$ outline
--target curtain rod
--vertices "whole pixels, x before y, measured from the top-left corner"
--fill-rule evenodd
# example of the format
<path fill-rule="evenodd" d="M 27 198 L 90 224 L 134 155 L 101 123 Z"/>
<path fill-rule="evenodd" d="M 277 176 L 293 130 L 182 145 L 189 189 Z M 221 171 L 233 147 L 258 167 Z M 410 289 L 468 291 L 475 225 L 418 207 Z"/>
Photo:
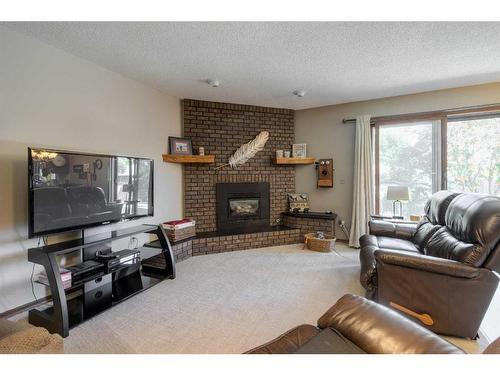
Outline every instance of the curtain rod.
<path fill-rule="evenodd" d="M 433 111 L 427 112 L 421 112 L 406 114 L 401 114 L 385 116 L 381 116 L 373 117 L 371 120 L 372 123 L 383 119 L 385 120 L 396 119 L 399 117 L 422 117 L 432 115 L 440 116 L 438 115 L 447 115 L 458 114 L 476 111 L 486 111 L 491 110 L 500 111 L 500 103 L 496 103 L 492 104 L 465 107 L 459 107 L 450 109 Z M 351 118 L 349 119 L 343 119 L 341 123 L 356 123 L 356 118 Z"/>

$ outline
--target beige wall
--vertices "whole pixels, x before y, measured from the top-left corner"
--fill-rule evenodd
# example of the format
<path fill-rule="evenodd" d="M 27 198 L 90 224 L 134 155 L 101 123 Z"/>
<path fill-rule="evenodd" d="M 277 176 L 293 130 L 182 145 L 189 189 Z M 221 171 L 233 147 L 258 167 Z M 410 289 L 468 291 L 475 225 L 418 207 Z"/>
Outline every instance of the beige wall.
<path fill-rule="evenodd" d="M 139 222 L 155 222 L 182 217 L 182 171 L 180 166 L 161 162 L 161 154 L 167 152 L 168 135 L 181 135 L 181 113 L 179 100 L 50 46 L 13 32 L 0 26 L 0 246 L 0 312 L 33 300 L 30 281 L 31 265 L 27 260 L 27 248 L 35 246 L 36 240 L 27 240 L 27 146 L 41 146 L 90 152 L 137 156 L 155 159 L 155 217 L 142 220 L 102 227 L 93 231 L 108 230 L 117 226 L 135 225 Z M 36 294 L 41 297 L 46 291 L 36 285 Z"/>
<path fill-rule="evenodd" d="M 295 134 L 297 143 L 307 143 L 307 150 L 309 155 L 319 158 L 334 158 L 334 189 L 316 189 L 315 170 L 312 166 L 297 167 L 296 178 L 296 192 L 309 192 L 311 203 L 311 209 L 318 210 L 331 209 L 350 225 L 352 205 L 352 200 L 355 127 L 351 124 L 343 124 L 341 119 L 354 117 L 364 114 L 378 116 L 431 111 L 459 107 L 500 103 L 500 83 L 496 83 L 455 89 L 443 90 L 403 96 L 323 107 L 297 111 L 296 116 Z M 344 237 L 337 228 L 340 239 Z"/>

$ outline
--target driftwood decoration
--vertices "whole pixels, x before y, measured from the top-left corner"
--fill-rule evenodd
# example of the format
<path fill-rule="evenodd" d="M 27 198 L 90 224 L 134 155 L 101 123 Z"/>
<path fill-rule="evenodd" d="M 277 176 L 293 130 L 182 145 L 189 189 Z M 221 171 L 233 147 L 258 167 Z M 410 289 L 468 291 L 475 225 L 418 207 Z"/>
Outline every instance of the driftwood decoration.
<path fill-rule="evenodd" d="M 262 131 L 251 141 L 239 147 L 233 155 L 229 158 L 228 163 L 222 165 L 215 168 L 216 170 L 224 167 L 229 165 L 232 168 L 245 164 L 248 160 L 255 156 L 259 151 L 263 150 L 266 143 L 269 138 L 269 132 L 265 131 Z"/>

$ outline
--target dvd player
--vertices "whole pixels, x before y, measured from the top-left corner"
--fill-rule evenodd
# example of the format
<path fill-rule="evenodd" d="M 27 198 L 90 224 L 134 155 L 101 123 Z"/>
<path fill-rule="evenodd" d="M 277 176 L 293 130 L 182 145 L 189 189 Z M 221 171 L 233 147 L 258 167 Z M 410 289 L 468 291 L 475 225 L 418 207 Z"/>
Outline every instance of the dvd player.
<path fill-rule="evenodd" d="M 136 249 L 126 249 L 121 251 L 113 252 L 109 251 L 101 252 L 96 253 L 96 260 L 100 262 L 105 266 L 108 271 L 112 271 L 120 266 L 125 265 L 132 265 L 140 262 L 140 251 Z"/>
<path fill-rule="evenodd" d="M 66 268 L 71 271 L 72 279 L 79 279 L 90 273 L 93 273 L 98 271 L 103 270 L 104 266 L 102 263 L 93 260 L 89 260 Z"/>

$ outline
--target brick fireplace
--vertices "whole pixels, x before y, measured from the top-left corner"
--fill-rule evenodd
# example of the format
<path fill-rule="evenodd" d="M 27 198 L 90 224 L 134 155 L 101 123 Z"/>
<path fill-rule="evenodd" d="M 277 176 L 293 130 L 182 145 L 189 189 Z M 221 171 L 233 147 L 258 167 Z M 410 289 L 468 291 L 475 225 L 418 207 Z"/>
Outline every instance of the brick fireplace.
<path fill-rule="evenodd" d="M 268 224 L 274 224 L 287 207 L 286 193 L 295 191 L 295 168 L 291 166 L 277 166 L 270 163 L 276 149 L 290 149 L 294 141 L 294 110 L 184 99 L 183 104 L 183 118 L 184 136 L 192 139 L 193 147 L 196 152 L 201 145 L 205 148 L 205 153 L 215 155 L 215 165 L 192 164 L 184 166 L 184 215 L 197 221 L 197 232 L 217 231 L 217 184 L 234 183 L 267 183 L 269 187 L 269 213 Z M 217 170 L 213 167 L 226 163 L 237 148 L 253 139 L 258 133 L 265 130 L 270 132 L 270 137 L 264 149 L 242 166 L 235 169 L 227 167 Z"/>
<path fill-rule="evenodd" d="M 334 221 L 337 215 L 306 215 L 302 217 L 284 213 L 288 210 L 286 193 L 295 191 L 295 167 L 291 165 L 275 165 L 270 161 L 277 149 L 289 150 L 294 142 L 294 110 L 202 101 L 187 99 L 183 101 L 183 116 L 184 136 L 191 138 L 195 152 L 203 145 L 206 154 L 215 155 L 215 165 L 199 164 L 184 164 L 184 216 L 196 220 L 197 236 L 174 243 L 172 247 L 176 262 L 192 256 L 303 242 L 303 233 L 321 230 L 328 234 L 334 235 Z M 270 137 L 264 149 L 242 166 L 234 169 L 227 167 L 215 170 L 215 167 L 226 163 L 234 151 L 264 130 L 270 132 Z M 148 259 L 159 267 L 164 267 L 164 258 L 162 254 Z M 220 226 L 228 223 L 235 226 L 228 229 Z M 284 225 L 273 225 L 282 217 Z M 222 211 L 217 214 L 218 205 Z M 217 221 L 223 218 L 224 224 Z M 158 243 L 150 246 L 162 246 Z"/>
<path fill-rule="evenodd" d="M 184 164 L 184 215 L 197 221 L 197 237 L 171 244 L 177 262 L 192 256 L 303 242 L 301 233 L 317 226 L 315 221 L 308 221 L 303 225 L 295 225 L 291 228 L 283 225 L 273 225 L 287 209 L 286 193 L 295 191 L 295 166 L 273 166 L 271 159 L 277 149 L 289 150 L 294 142 L 294 110 L 202 101 L 187 99 L 183 101 L 183 116 L 184 136 L 191 138 L 195 152 L 203 145 L 206 154 L 215 155 L 215 165 Z M 271 135 L 264 149 L 242 166 L 235 169 L 228 167 L 216 170 L 216 166 L 227 163 L 228 159 L 241 145 L 250 141 L 260 132 L 266 130 Z M 221 226 L 229 223 L 240 229 L 248 223 L 251 230 L 236 230 L 232 233 Z M 164 260 L 163 255 L 149 258 L 161 267 Z M 225 209 L 217 215 L 218 204 Z M 224 223 L 218 222 L 218 218 L 224 218 Z M 261 230 L 253 231 L 258 226 Z"/>

